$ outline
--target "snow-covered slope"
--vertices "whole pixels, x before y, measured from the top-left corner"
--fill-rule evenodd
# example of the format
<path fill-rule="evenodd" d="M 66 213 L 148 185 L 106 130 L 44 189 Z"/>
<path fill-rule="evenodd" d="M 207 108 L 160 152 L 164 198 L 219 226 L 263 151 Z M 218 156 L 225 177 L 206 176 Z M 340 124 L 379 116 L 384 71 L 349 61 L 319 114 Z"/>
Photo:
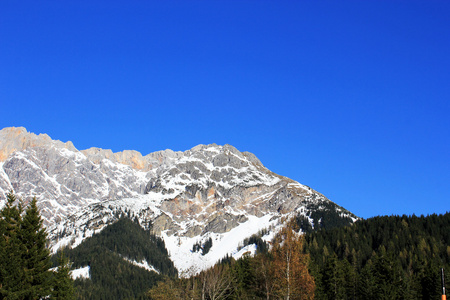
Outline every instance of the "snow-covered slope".
<path fill-rule="evenodd" d="M 172 259 L 181 274 L 192 274 L 210 266 L 226 255 L 243 255 L 236 250 L 243 239 L 265 228 L 270 228 L 269 235 L 281 225 L 282 218 L 299 214 L 309 217 L 317 210 L 331 210 L 337 215 L 356 219 L 354 215 L 333 203 L 321 194 L 297 182 L 269 171 L 253 154 L 239 151 L 230 145 L 200 145 L 184 152 L 160 151 L 143 156 L 134 150 L 117 153 L 97 148 L 79 151 L 70 142 L 66 143 L 51 140 L 46 134 L 37 136 L 21 128 L 4 128 L 0 133 L 0 153 L 4 153 L 0 167 L 0 201 L 4 201 L 7 191 L 12 190 L 26 201 L 35 195 L 49 231 L 53 249 L 66 245 L 76 246 L 84 239 L 125 215 L 138 219 L 141 225 L 151 229 L 163 237 Z M 203 242 L 210 238 L 213 242 L 210 251 L 205 255 L 191 251 L 194 244 Z"/>

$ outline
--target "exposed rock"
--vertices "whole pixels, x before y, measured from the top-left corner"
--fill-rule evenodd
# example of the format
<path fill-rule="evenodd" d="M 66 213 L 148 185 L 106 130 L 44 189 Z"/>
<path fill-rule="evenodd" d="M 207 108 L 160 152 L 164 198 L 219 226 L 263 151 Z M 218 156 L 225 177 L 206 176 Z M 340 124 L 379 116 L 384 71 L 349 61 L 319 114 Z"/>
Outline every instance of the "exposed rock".
<path fill-rule="evenodd" d="M 47 134 L 42 134 L 36 135 L 36 134 L 27 132 L 24 127 L 11 127 L 0 130 L 0 162 L 5 161 L 12 153 L 16 151 L 20 151 L 31 147 L 46 146 L 46 147 L 50 146 L 58 148 L 64 148 L 73 151 L 77 151 L 76 149 L 70 141 L 65 143 L 56 140 L 52 140 Z"/>
<path fill-rule="evenodd" d="M 300 214 L 311 216 L 312 212 L 325 207 L 337 215 L 357 219 L 351 213 L 333 203 L 321 194 L 304 185 L 269 171 L 252 153 L 239 151 L 231 145 L 199 145 L 182 153 L 169 150 L 159 151 L 143 156 L 138 152 L 129 150 L 116 153 L 98 148 L 79 151 L 69 142 L 52 141 L 47 135 L 29 133 L 23 128 L 6 128 L 0 131 L 0 179 L 0 204 L 4 202 L 6 193 L 11 189 L 26 201 L 35 195 L 55 248 L 65 244 L 59 240 L 74 240 L 79 241 L 125 215 L 138 220 L 141 226 L 152 229 L 155 233 L 179 239 L 179 244 L 184 239 L 212 234 L 223 235 L 252 219 L 260 218 L 273 225 L 289 215 Z M 255 233 L 247 229 L 249 234 Z"/>

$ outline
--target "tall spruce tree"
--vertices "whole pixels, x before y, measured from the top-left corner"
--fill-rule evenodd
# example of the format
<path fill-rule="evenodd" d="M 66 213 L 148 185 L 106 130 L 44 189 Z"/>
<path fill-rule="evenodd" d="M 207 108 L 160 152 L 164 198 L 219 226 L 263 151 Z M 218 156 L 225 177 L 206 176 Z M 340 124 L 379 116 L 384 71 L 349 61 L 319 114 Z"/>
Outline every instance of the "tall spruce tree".
<path fill-rule="evenodd" d="M 33 198 L 26 210 L 22 222 L 20 233 L 21 244 L 23 244 L 25 252 L 23 253 L 24 287 L 22 294 L 26 299 L 38 299 L 49 295 L 51 290 L 52 283 L 51 282 L 50 259 L 50 253 L 46 246 L 47 239 L 47 234 L 43 226 L 43 221 L 41 218 L 36 202 L 36 198 Z"/>
<path fill-rule="evenodd" d="M 52 294 L 51 299 L 68 300 L 75 300 L 75 292 L 73 279 L 71 278 L 70 271 L 71 266 L 69 261 L 67 257 L 65 256 L 62 250 L 58 259 L 58 268 L 55 273 L 54 280 L 54 288 Z"/>
<path fill-rule="evenodd" d="M 22 210 L 22 206 L 20 200 L 18 205 L 15 204 L 17 200 L 16 196 L 11 192 L 7 194 L 6 204 L 0 212 L 0 227 L 1 233 L 0 244 L 1 248 L 0 253 L 0 299 L 20 299 L 20 295 L 23 290 L 24 277 L 23 262 L 23 256 L 25 249 L 20 237 L 21 233 L 21 226 L 22 220 L 21 216 Z"/>
<path fill-rule="evenodd" d="M 0 212 L 0 281 L 0 299 L 39 299 L 50 295 L 52 286 L 50 267 L 49 251 L 46 247 L 47 237 L 39 211 L 37 207 L 35 197 L 31 202 L 23 215 L 22 201 L 17 198 L 11 191 L 7 196 L 6 204 Z"/>

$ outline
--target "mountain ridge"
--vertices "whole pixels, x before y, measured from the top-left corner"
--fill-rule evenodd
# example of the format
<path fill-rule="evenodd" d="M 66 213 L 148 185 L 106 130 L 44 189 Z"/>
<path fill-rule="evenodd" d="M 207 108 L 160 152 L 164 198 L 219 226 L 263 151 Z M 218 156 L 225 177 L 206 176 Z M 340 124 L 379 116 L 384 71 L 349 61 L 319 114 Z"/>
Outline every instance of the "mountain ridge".
<path fill-rule="evenodd" d="M 231 145 L 199 145 L 183 152 L 168 150 L 151 153 L 145 156 L 136 151 L 130 150 L 114 153 L 110 150 L 95 148 L 78 151 L 71 142 L 54 141 L 47 135 L 36 135 L 28 132 L 23 128 L 5 128 L 0 131 L 0 145 L 9 156 L 0 164 L 0 201 L 10 189 L 26 201 L 35 195 L 48 230 L 54 252 L 60 247 L 70 245 L 74 247 L 87 237 L 118 220 L 121 215 L 126 214 L 137 219 L 144 228 L 152 228 L 153 232 L 163 237 L 177 268 L 184 274 L 197 272 L 236 250 L 240 241 L 265 228 L 272 228 L 267 239 L 283 224 L 281 220 L 301 214 L 314 226 L 325 226 L 329 218 L 343 219 L 347 224 L 355 221 L 357 217 L 328 199 L 320 193 L 291 179 L 274 173 L 267 169 L 253 153 L 241 152 Z M 210 238 L 214 241 L 211 252 L 204 256 L 189 251 L 195 243 Z"/>

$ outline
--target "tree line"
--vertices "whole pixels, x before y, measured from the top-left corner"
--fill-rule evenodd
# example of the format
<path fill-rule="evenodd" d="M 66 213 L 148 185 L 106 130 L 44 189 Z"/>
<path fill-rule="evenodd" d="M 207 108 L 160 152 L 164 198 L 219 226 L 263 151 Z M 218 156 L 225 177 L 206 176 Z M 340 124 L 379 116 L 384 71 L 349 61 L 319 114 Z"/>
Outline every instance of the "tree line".
<path fill-rule="evenodd" d="M 450 270 L 450 212 L 443 215 L 417 216 L 386 216 L 357 221 L 354 225 L 326 230 L 321 230 L 305 235 L 305 245 L 304 252 L 309 254 L 311 258 L 310 270 L 314 277 L 316 285 L 315 299 L 439 299 L 441 294 L 440 269 Z"/>
<path fill-rule="evenodd" d="M 70 264 L 62 254 L 59 259 L 59 268 L 55 271 L 51 271 L 50 252 L 47 247 L 47 234 L 43 226 L 43 222 L 36 204 L 36 198 L 33 198 L 25 209 L 23 203 L 11 191 L 6 198 L 6 202 L 0 213 L 0 299 L 38 299 L 42 298 L 57 299 L 74 299 L 73 281 L 70 276 Z"/>

